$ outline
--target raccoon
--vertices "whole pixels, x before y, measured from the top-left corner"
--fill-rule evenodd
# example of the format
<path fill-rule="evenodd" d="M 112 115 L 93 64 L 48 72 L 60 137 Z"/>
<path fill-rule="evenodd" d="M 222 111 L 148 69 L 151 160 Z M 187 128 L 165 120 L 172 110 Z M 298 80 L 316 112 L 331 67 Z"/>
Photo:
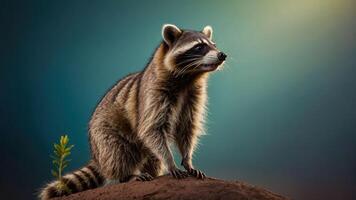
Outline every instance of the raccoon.
<path fill-rule="evenodd" d="M 207 96 L 207 82 L 209 73 L 218 69 L 222 66 L 227 56 L 222 52 L 218 50 L 212 39 L 213 31 L 210 26 L 206 26 L 202 31 L 184 30 L 170 24 L 162 26 L 162 36 L 163 40 L 156 49 L 153 55 L 143 71 L 131 74 L 118 81 L 102 99 L 96 108 L 89 123 L 89 137 L 91 153 L 91 159 L 88 165 L 64 176 L 62 180 L 70 190 L 62 191 L 57 188 L 58 181 L 51 182 L 42 190 L 39 196 L 41 200 L 66 195 L 105 185 L 133 181 L 149 181 L 167 171 L 175 178 L 179 179 L 189 176 L 193 176 L 201 179 L 205 178 L 205 173 L 193 167 L 192 160 L 193 152 L 197 145 L 199 137 L 204 133 L 203 127 L 205 108 Z M 173 158 L 170 146 L 175 144 L 182 157 L 181 165 L 184 167 L 185 171 L 178 168 Z"/>

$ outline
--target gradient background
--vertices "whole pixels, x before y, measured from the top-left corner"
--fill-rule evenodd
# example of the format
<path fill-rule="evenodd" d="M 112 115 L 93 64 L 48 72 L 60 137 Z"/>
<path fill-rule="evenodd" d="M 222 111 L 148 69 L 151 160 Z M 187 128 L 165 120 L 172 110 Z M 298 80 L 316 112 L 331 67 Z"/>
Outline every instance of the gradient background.
<path fill-rule="evenodd" d="M 181 27 L 201 30 L 206 24 L 214 27 L 214 38 L 219 48 L 229 55 L 226 70 L 212 74 L 209 84 L 209 99 L 208 134 L 202 139 L 200 148 L 195 155 L 195 164 L 209 175 L 226 179 L 237 179 L 261 186 L 294 199 L 356 199 L 356 68 L 356 3 L 351 0 L 324 0 L 212 1 L 96 1 L 44 1 L 1 1 L 1 65 L 0 78 L 1 90 L 0 97 L 1 137 L 0 192 L 4 199 L 33 199 L 37 189 L 52 178 L 50 174 L 52 145 L 64 133 L 68 134 L 75 146 L 69 171 L 84 165 L 89 158 L 87 138 L 87 123 L 94 108 L 107 89 L 118 79 L 129 73 L 142 69 L 161 38 L 161 26 L 165 23 L 174 23 Z"/>

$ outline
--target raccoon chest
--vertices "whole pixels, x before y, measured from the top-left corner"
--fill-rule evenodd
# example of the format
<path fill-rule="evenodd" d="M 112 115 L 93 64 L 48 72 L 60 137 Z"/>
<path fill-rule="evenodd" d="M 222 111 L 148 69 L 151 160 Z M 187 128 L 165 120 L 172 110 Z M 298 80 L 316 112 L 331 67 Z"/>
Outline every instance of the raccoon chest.
<path fill-rule="evenodd" d="M 169 138 L 173 140 L 176 136 L 176 135 L 179 131 L 177 130 L 181 127 L 179 127 L 182 123 L 182 118 L 186 118 L 185 119 L 189 118 L 188 113 L 186 109 L 187 105 L 186 104 L 188 103 L 186 99 L 186 95 L 182 94 L 183 95 L 179 95 L 175 104 L 170 107 L 170 116 L 166 118 L 166 123 L 168 123 L 170 125 Z"/>

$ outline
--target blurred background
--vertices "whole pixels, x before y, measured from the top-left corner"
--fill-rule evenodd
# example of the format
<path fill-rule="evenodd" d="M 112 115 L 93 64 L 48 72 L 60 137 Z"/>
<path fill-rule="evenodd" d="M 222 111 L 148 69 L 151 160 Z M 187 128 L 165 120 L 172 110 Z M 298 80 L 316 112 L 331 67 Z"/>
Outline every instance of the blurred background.
<path fill-rule="evenodd" d="M 161 26 L 165 23 L 172 23 L 184 28 L 200 30 L 206 25 L 214 27 L 214 39 L 220 49 L 228 54 L 228 60 L 224 70 L 212 74 L 209 84 L 209 113 L 207 123 L 207 135 L 202 138 L 200 147 L 195 154 L 195 165 L 211 176 L 224 179 L 244 181 L 295 199 L 356 199 L 356 57 L 356 2 L 351 0 L 327 0 L 211 1 L 22 1 L 4 1 L 0 2 L 1 30 L 0 109 L 1 137 L 0 141 L 1 159 L 0 192 L 4 199 L 35 199 L 35 193 L 43 184 L 52 179 L 50 175 L 52 146 L 62 134 L 68 134 L 74 147 L 68 172 L 83 165 L 89 160 L 89 149 L 87 139 L 87 124 L 99 100 L 116 81 L 127 74 L 143 68 L 161 39 Z"/>

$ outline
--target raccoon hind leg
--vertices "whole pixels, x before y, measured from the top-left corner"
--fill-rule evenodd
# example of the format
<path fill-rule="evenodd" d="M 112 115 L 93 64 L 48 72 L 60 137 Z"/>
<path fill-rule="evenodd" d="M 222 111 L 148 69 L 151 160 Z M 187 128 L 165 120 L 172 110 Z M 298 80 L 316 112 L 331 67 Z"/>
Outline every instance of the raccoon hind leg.
<path fill-rule="evenodd" d="M 99 141 L 99 146 L 103 146 L 106 148 L 99 148 L 98 164 L 101 172 L 105 179 L 105 185 L 126 182 L 132 179 L 132 177 L 140 175 L 140 169 L 143 163 L 145 157 L 142 153 L 142 145 L 138 143 L 134 143 L 130 142 L 124 138 L 117 135 L 111 135 L 102 140 Z"/>
<path fill-rule="evenodd" d="M 143 165 L 141 170 L 143 173 L 147 173 L 151 175 L 153 177 L 157 177 L 163 174 L 164 168 L 164 166 L 162 160 L 161 160 L 151 153 L 150 152 L 146 160 Z"/>

